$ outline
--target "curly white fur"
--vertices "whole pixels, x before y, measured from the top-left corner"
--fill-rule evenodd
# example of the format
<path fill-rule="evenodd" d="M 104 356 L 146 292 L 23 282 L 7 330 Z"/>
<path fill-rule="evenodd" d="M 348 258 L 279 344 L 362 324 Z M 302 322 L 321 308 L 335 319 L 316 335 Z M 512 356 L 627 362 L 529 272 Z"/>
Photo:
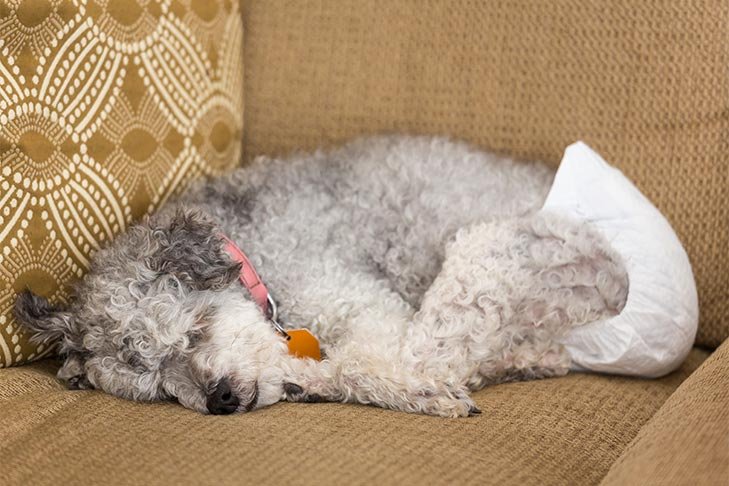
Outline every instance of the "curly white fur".
<path fill-rule="evenodd" d="M 589 227 L 540 211 L 554 173 L 539 163 L 518 163 L 440 138 L 412 137 L 378 137 L 357 140 L 338 150 L 280 159 L 261 158 L 227 177 L 202 183 L 98 252 L 69 309 L 54 308 L 42 298 L 24 293 L 16 307 L 17 318 L 44 339 L 61 339 L 61 351 L 66 360 L 58 375 L 77 388 L 97 387 L 115 395 L 138 400 L 176 399 L 184 406 L 205 413 L 247 411 L 283 400 L 357 402 L 406 411 L 453 417 L 478 413 L 467 392 L 501 381 L 559 375 L 568 371 L 569 358 L 558 342 L 569 328 L 621 311 L 629 284 L 620 260 Z M 320 340 L 327 357 L 320 362 L 291 357 L 284 342 L 237 281 L 238 266 L 223 251 L 222 233 L 242 246 L 279 303 L 283 323 L 292 327 L 308 327 Z"/>

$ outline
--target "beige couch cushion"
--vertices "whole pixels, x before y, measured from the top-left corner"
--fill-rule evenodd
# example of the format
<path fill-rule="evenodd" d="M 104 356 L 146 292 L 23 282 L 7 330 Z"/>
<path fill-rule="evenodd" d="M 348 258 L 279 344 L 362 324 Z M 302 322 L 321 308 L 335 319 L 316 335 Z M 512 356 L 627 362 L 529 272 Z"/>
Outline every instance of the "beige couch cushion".
<path fill-rule="evenodd" d="M 0 430 L 0 482 L 5 485 L 110 484 L 323 484 L 429 484 L 597 484 L 628 443 L 682 381 L 705 359 L 707 352 L 694 350 L 679 371 L 663 379 L 650 381 L 592 375 L 573 374 L 563 378 L 495 386 L 474 394 L 483 415 L 466 419 L 445 419 L 400 413 L 365 406 L 334 404 L 279 404 L 253 413 L 234 416 L 202 416 L 173 404 L 149 404 L 126 402 L 98 392 L 66 392 L 52 377 L 56 367 L 48 362 L 0 371 L 0 409 L 3 415 Z"/>
<path fill-rule="evenodd" d="M 557 163 L 565 146 L 581 138 L 625 172 L 666 215 L 688 250 L 697 280 L 701 310 L 698 343 L 714 347 L 729 336 L 729 120 L 729 1 L 701 0 L 693 3 L 621 0 L 607 3 L 570 0 L 520 2 L 455 0 L 445 1 L 398 0 L 381 2 L 356 0 L 276 2 L 249 0 L 244 4 L 246 28 L 246 155 L 294 150 L 338 142 L 365 132 L 393 131 L 451 135 L 518 156 Z"/>
<path fill-rule="evenodd" d="M 684 382 L 640 432 L 612 467 L 602 484 L 603 486 L 634 485 L 708 485 L 729 484 L 729 341 L 727 341 L 693 374 Z"/>
<path fill-rule="evenodd" d="M 0 1 L 0 249 L 0 368 L 44 356 L 49 348 L 31 346 L 26 336 L 12 321 L 10 312 L 17 292 L 27 287 L 56 301 L 68 299 L 70 284 L 88 269 L 90 254 L 144 213 L 154 210 L 170 195 L 201 174 L 219 173 L 239 163 L 242 132 L 242 29 L 237 3 L 226 0 L 200 1 L 93 0 L 88 2 L 54 1 Z"/>

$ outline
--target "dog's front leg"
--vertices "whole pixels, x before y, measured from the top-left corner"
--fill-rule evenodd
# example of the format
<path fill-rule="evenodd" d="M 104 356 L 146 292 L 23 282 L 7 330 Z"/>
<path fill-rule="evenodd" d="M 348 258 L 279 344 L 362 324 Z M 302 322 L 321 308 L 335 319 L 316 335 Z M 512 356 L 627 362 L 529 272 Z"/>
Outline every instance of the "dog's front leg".
<path fill-rule="evenodd" d="M 318 279 L 299 293 L 309 300 L 302 306 L 315 317 L 312 330 L 325 346 L 326 360 L 316 361 L 286 356 L 281 368 L 284 374 L 282 398 L 289 401 L 306 402 L 323 401 L 367 404 L 402 411 L 450 417 L 467 416 L 478 412 L 461 381 L 447 376 L 423 373 L 418 361 L 423 357 L 414 355 L 408 329 L 412 326 L 414 309 L 388 287 L 387 283 L 366 273 L 359 273 L 349 268 L 332 268 L 328 263 L 325 268 L 329 269 L 326 279 Z"/>
<path fill-rule="evenodd" d="M 464 387 L 417 374 L 398 357 L 399 352 L 395 351 L 389 354 L 376 352 L 371 347 L 365 350 L 352 345 L 328 351 L 328 358 L 322 361 L 290 359 L 287 364 L 287 373 L 284 388 L 284 400 L 298 402 L 318 402 L 323 401 L 367 404 L 400 411 L 448 417 L 464 417 L 480 413 Z"/>

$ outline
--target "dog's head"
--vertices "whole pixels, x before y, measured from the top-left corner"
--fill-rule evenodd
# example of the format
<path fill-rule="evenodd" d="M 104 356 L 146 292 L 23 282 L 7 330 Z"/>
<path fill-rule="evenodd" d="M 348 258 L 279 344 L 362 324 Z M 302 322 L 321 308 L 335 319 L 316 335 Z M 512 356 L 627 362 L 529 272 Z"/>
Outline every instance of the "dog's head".
<path fill-rule="evenodd" d="M 176 399 L 184 406 L 205 413 L 223 414 L 254 409 L 276 402 L 282 398 L 282 378 L 276 364 L 287 347 L 238 280 L 240 266 L 226 254 L 223 240 L 214 224 L 199 213 L 179 209 L 176 214 L 154 218 L 134 226 L 95 256 L 90 271 L 78 287 L 76 300 L 67 308 L 54 307 L 45 299 L 26 291 L 19 296 L 15 308 L 16 319 L 33 333 L 36 342 L 58 341 L 60 354 L 66 360 L 57 375 L 72 388 L 97 388 L 121 397 L 138 400 Z"/>

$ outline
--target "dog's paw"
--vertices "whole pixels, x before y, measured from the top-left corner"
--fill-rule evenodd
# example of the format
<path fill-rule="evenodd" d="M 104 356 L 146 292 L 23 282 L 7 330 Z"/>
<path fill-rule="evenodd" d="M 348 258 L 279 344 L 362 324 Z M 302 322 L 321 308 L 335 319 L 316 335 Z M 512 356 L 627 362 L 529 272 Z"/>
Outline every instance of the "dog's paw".
<path fill-rule="evenodd" d="M 283 398 L 285 401 L 296 402 L 301 402 L 306 395 L 303 389 L 300 385 L 293 383 L 284 383 L 283 388 L 284 395 Z"/>
<path fill-rule="evenodd" d="M 309 403 L 317 403 L 326 401 L 319 395 L 305 392 L 301 386 L 294 383 L 285 383 L 283 387 L 284 395 L 283 399 L 290 402 Z"/>
<path fill-rule="evenodd" d="M 419 412 L 429 415 L 451 418 L 467 417 L 481 414 L 481 410 L 479 409 L 465 390 L 456 390 L 448 389 L 435 394 L 429 393 L 424 396 L 422 394 L 416 402 Z"/>
<path fill-rule="evenodd" d="M 304 393 L 302 387 L 296 384 L 292 383 L 284 383 L 283 388 L 284 392 L 287 397 L 296 397 L 301 395 Z"/>

